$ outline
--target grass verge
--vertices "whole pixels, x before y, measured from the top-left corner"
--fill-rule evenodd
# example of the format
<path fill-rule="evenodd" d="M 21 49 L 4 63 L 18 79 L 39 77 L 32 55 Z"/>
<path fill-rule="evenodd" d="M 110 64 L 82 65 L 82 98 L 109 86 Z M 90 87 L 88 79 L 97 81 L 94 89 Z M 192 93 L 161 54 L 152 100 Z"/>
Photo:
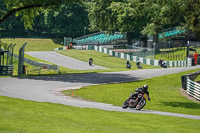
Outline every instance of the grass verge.
<path fill-rule="evenodd" d="M 121 106 L 123 102 L 127 99 L 130 94 L 130 93 L 134 93 L 134 90 L 139 87 L 143 86 L 145 84 L 149 85 L 150 96 L 152 100 L 151 102 L 147 102 L 147 104 L 144 108 L 146 109 L 162 111 L 178 113 L 187 114 L 200 115 L 200 103 L 197 103 L 189 100 L 185 97 L 181 95 L 180 91 L 181 85 L 181 76 L 185 74 L 191 73 L 196 71 L 198 70 L 193 70 L 189 71 L 175 74 L 158 77 L 156 77 L 149 79 L 136 81 L 127 83 L 113 84 L 97 85 L 85 87 L 82 88 L 77 90 L 72 90 L 64 91 L 63 93 L 67 95 L 71 95 L 72 91 L 74 92 L 74 96 L 81 97 L 85 99 L 86 99 L 99 102 L 112 104 L 114 105 Z"/>
<path fill-rule="evenodd" d="M 76 59 L 87 62 L 90 57 L 92 57 L 94 61 L 93 63 L 97 65 L 105 67 L 113 70 L 116 69 L 123 71 L 128 70 L 130 69 L 128 69 L 124 68 L 126 67 L 126 60 L 118 58 L 109 55 L 103 54 L 105 53 L 98 52 L 94 50 L 69 50 L 65 51 L 59 51 L 59 53 Z M 143 68 L 146 69 L 160 68 L 161 67 L 150 66 L 152 65 L 147 65 L 143 64 Z M 132 69 L 130 70 L 135 70 L 138 69 L 135 62 L 131 62 L 132 66 Z"/>
<path fill-rule="evenodd" d="M 16 46 L 14 48 L 14 53 L 18 55 L 19 54 L 19 50 L 24 43 L 27 42 L 27 44 L 25 48 L 26 53 L 28 51 L 51 51 L 55 48 L 63 46 L 58 42 L 58 39 L 46 39 L 30 38 L 4 38 L 0 40 L 4 43 L 11 44 L 9 43 L 16 44 Z"/>
<path fill-rule="evenodd" d="M 177 132 L 186 133 L 190 132 L 194 133 L 198 133 L 200 129 L 200 125 L 199 120 L 194 120 L 183 118 L 150 114 L 138 114 L 118 112 L 106 111 L 95 109 L 80 108 L 76 107 L 67 106 L 59 104 L 47 103 L 28 101 L 0 96 L 0 101 L 1 105 L 0 112 L 0 117 L 1 121 L 0 128 L 0 132 L 14 132 L 18 133 L 25 132 L 33 133 L 37 132 L 60 133 L 64 132 L 75 133 L 79 132 L 84 133 L 120 133 L 124 132 L 128 133 L 137 132 L 145 132 L 149 133 L 156 132 L 165 132 L 172 133 Z"/>

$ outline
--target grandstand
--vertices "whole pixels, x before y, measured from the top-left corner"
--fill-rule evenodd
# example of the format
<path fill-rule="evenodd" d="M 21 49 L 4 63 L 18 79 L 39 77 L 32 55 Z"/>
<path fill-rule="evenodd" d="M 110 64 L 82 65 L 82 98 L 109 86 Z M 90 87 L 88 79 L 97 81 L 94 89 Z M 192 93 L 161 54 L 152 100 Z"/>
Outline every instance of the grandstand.
<path fill-rule="evenodd" d="M 167 30 L 163 31 L 165 32 L 159 33 L 159 39 L 166 38 L 170 38 L 178 36 L 183 34 L 187 31 L 185 29 L 181 30 L 177 28 L 172 28 L 174 29 L 169 29 L 166 31 Z"/>
<path fill-rule="evenodd" d="M 79 45 L 84 45 L 89 44 L 100 45 L 110 43 L 114 41 L 119 40 L 126 39 L 126 34 L 122 34 L 118 32 L 116 32 L 113 34 L 107 34 L 104 32 L 99 32 L 97 33 L 96 33 L 85 36 L 73 39 L 73 43 L 75 43 Z"/>

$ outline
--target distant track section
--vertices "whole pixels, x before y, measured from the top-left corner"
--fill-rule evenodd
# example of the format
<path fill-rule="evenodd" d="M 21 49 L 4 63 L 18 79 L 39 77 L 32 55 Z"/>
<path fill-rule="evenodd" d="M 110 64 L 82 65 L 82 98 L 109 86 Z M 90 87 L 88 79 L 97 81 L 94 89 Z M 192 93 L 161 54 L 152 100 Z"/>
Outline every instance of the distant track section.
<path fill-rule="evenodd" d="M 47 61 L 55 64 L 61 66 L 72 69 L 80 70 L 84 70 L 101 69 L 107 69 L 107 68 L 95 65 L 95 64 L 92 66 L 88 66 L 90 65 L 86 62 L 81 61 L 67 56 L 62 55 L 53 51 L 36 51 L 32 52 L 27 52 L 25 53 L 33 57 Z"/>

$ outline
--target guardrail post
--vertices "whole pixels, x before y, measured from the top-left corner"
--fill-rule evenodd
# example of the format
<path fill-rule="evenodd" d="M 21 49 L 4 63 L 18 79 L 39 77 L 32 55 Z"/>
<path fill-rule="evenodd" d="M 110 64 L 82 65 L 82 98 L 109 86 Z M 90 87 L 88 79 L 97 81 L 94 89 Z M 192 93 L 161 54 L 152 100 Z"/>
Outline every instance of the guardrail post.
<path fill-rule="evenodd" d="M 20 48 L 19 52 L 19 56 L 18 69 L 18 75 L 25 74 L 23 70 L 24 60 L 24 53 L 25 47 L 27 43 L 24 43 L 22 47 Z"/>
<path fill-rule="evenodd" d="M 188 75 L 184 75 L 180 77 L 182 78 L 181 79 L 182 89 L 187 90 L 187 81 Z"/>

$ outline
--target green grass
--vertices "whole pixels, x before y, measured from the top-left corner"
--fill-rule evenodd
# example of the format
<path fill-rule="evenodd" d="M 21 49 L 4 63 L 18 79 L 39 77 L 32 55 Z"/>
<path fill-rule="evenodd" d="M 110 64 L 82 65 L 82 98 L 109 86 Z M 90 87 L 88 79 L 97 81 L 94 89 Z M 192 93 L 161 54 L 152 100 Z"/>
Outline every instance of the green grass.
<path fill-rule="evenodd" d="M 25 51 L 50 51 L 54 49 L 54 48 L 61 47 L 60 43 L 60 39 L 44 39 L 26 38 L 13 38 L 15 39 L 7 38 L 3 38 L 5 39 L 1 39 L 1 41 L 8 44 L 13 43 L 11 44 L 16 44 L 15 48 L 14 46 L 14 53 L 18 55 L 19 54 L 19 50 L 24 43 L 27 42 L 27 45 L 25 47 Z M 28 71 L 29 69 L 29 74 L 33 74 L 34 75 L 39 74 L 39 68 L 35 66 L 30 65 L 26 63 L 25 62 L 26 68 Z M 26 58 L 30 59 L 34 61 L 41 62 L 49 64 L 53 64 L 52 63 L 42 60 L 32 57 L 26 54 L 25 53 L 25 58 Z M 14 60 L 13 64 L 14 68 L 13 75 L 15 76 L 17 75 L 18 67 L 18 60 L 14 58 Z M 43 69 L 41 72 L 43 74 L 53 74 L 57 73 L 55 71 L 51 71 Z M 2 76 L 0 76 L 0 77 L 4 77 Z"/>
<path fill-rule="evenodd" d="M 109 56 L 105 54 L 96 51 L 90 50 L 92 51 L 80 50 L 70 50 L 68 51 L 62 51 L 62 53 L 67 53 L 67 56 L 70 52 L 70 56 L 75 58 L 77 58 L 78 57 L 74 55 L 82 56 L 80 57 L 85 56 L 83 57 L 87 60 L 79 59 L 87 62 L 87 61 L 90 56 L 94 57 L 95 61 L 95 63 L 98 62 L 97 65 L 100 65 L 108 68 L 110 69 L 105 69 L 87 70 L 79 70 L 71 69 L 60 66 L 59 65 L 60 73 L 58 74 L 67 74 L 86 73 L 94 73 L 109 72 L 124 71 L 131 70 L 135 70 L 137 69 L 135 63 L 131 62 L 133 66 L 132 65 L 132 69 L 127 69 L 125 68 L 126 60 L 121 59 L 114 57 Z M 35 67 L 25 63 L 27 70 L 31 71 L 31 74 L 35 75 L 39 74 L 38 71 L 38 67 Z M 27 58 L 34 61 L 41 62 L 49 64 L 55 65 L 55 64 L 39 59 L 33 57 L 26 54 L 25 53 L 25 58 Z M 14 64 L 14 75 L 17 75 L 18 65 L 18 61 L 19 60 L 15 59 Z M 160 68 L 161 67 L 157 67 L 148 65 L 144 65 L 142 66 L 146 69 L 156 68 Z M 52 72 L 47 71 L 43 71 L 42 74 L 56 74 L 56 72 L 50 71 Z M 71 55 L 72 53 L 72 56 Z M 33 71 L 34 70 L 36 71 Z"/>
<path fill-rule="evenodd" d="M 64 74 L 83 73 L 91 73 L 108 72 L 123 71 L 130 70 L 125 68 L 126 60 L 124 60 L 114 57 L 109 56 L 105 54 L 92 50 L 93 51 L 81 50 L 69 50 L 67 51 L 60 51 L 60 53 L 83 61 L 88 62 L 89 57 L 93 57 L 94 61 L 94 64 L 102 66 L 109 68 L 110 69 L 100 70 L 76 70 L 62 67 L 61 65 L 60 67 L 60 74 Z M 26 41 L 27 43 L 25 49 L 26 53 L 28 51 L 50 51 L 53 49 L 61 46 L 59 41 L 54 39 L 43 39 L 25 38 L 16 38 L 12 39 L 1 39 L 1 41 L 8 44 L 13 43 L 13 44 L 17 44 L 14 49 L 14 53 L 17 54 L 18 54 L 20 48 Z M 45 63 L 50 64 L 54 64 L 40 59 L 35 58 L 25 54 L 25 58 L 31 59 L 31 60 Z M 143 64 L 145 65 L 142 66 L 146 69 L 159 68 L 152 66 Z M 27 64 L 25 65 L 29 68 L 26 69 L 38 69 L 34 67 Z M 135 63 L 132 62 L 132 68 L 131 70 L 137 69 Z M 17 72 L 17 67 L 15 67 L 15 72 L 16 70 Z M 16 72 L 15 73 L 16 76 Z"/>
<path fill-rule="evenodd" d="M 126 60 L 110 56 L 100 52 L 98 52 L 94 50 L 68 50 L 66 51 L 59 51 L 59 53 L 76 59 L 87 62 L 90 57 L 92 57 L 94 61 L 93 64 L 94 64 L 108 68 L 113 70 L 114 72 L 115 70 L 120 71 L 129 70 L 125 68 L 126 64 Z M 148 69 L 159 68 L 161 67 L 150 66 L 152 65 L 147 65 L 143 64 L 143 68 Z M 130 70 L 135 70 L 138 69 L 135 62 L 131 62 L 132 65 L 132 69 Z"/>
<path fill-rule="evenodd" d="M 198 81 L 200 81 L 200 75 L 199 75 L 193 80 L 197 82 Z"/>
<path fill-rule="evenodd" d="M 82 97 L 82 98 L 90 100 L 99 102 L 112 104 L 114 105 L 121 106 L 124 101 L 129 97 L 130 93 L 134 93 L 134 90 L 139 87 L 143 86 L 145 84 L 149 85 L 149 88 L 150 96 L 152 100 L 151 102 L 147 102 L 147 104 L 144 108 L 146 109 L 162 111 L 179 113 L 186 114 L 200 115 L 200 103 L 193 102 L 189 100 L 185 97 L 181 95 L 180 91 L 181 85 L 181 75 L 183 75 L 189 73 L 195 72 L 195 70 L 191 70 L 193 71 L 184 72 L 176 74 L 169 75 L 158 77 L 137 81 L 127 83 L 113 84 L 97 85 L 85 87 L 81 88 L 82 89 L 64 91 L 64 95 L 65 94 L 70 96 L 72 91 L 74 92 L 74 96 Z"/>
<path fill-rule="evenodd" d="M 177 132 L 186 133 L 190 132 L 194 133 L 198 133 L 200 129 L 200 125 L 199 120 L 194 120 L 183 118 L 150 114 L 137 114 L 120 112 L 106 111 L 95 109 L 72 107 L 59 104 L 47 103 L 36 102 L 28 101 L 0 96 L 0 101 L 1 105 L 0 112 L 0 118 L 1 122 L 0 127 L 0 132 L 13 133 L 13 132 L 17 133 L 26 132 L 33 133 L 37 132 L 46 133 L 105 133 L 118 133 L 147 132 L 147 133 L 158 132 L 172 133 Z"/>
<path fill-rule="evenodd" d="M 14 39 L 8 38 L 3 38 L 5 39 L 0 39 L 3 43 L 7 43 L 8 44 L 13 43 L 11 44 L 16 44 L 16 46 L 14 48 L 14 52 L 15 54 L 19 54 L 19 50 L 24 43 L 27 42 L 27 46 L 26 44 L 25 49 L 26 53 L 28 51 L 51 51 L 55 48 L 61 47 L 63 45 L 60 45 L 59 39 L 44 39 L 28 38 L 12 38 Z"/>
<path fill-rule="evenodd" d="M 177 48 L 179 49 L 175 48 L 171 49 L 173 48 L 167 49 L 169 48 L 165 49 L 160 49 L 160 52 L 155 55 L 155 59 L 159 60 L 158 59 L 160 58 L 167 61 L 172 61 L 173 59 L 168 58 L 161 55 L 161 51 L 163 53 L 169 53 L 174 55 L 175 58 L 177 54 L 177 56 L 182 55 L 185 57 L 186 55 L 186 49 L 188 48 L 181 47 L 183 48 Z M 196 49 L 197 53 L 200 54 L 200 47 L 190 46 L 190 48 Z M 194 53 L 194 51 L 191 51 L 188 53 L 193 55 Z"/>
<path fill-rule="evenodd" d="M 39 67 L 35 66 L 33 66 L 25 62 L 24 64 L 26 67 L 26 73 L 28 72 L 29 75 L 38 75 L 39 73 Z M 18 59 L 17 59 L 13 57 L 13 75 L 11 76 L 17 76 L 18 74 Z M 45 69 L 41 69 L 40 72 L 40 74 L 56 74 L 56 71 L 52 70 Z M 40 60 L 36 58 L 34 58 L 28 55 L 25 55 L 26 58 L 36 61 L 51 64 L 48 62 L 46 62 L 42 60 Z M 5 54 L 5 56 L 4 62 L 6 65 L 6 61 L 7 59 Z M 5 77 L 12 77 L 10 76 L 0 76 L 0 78 Z"/>

